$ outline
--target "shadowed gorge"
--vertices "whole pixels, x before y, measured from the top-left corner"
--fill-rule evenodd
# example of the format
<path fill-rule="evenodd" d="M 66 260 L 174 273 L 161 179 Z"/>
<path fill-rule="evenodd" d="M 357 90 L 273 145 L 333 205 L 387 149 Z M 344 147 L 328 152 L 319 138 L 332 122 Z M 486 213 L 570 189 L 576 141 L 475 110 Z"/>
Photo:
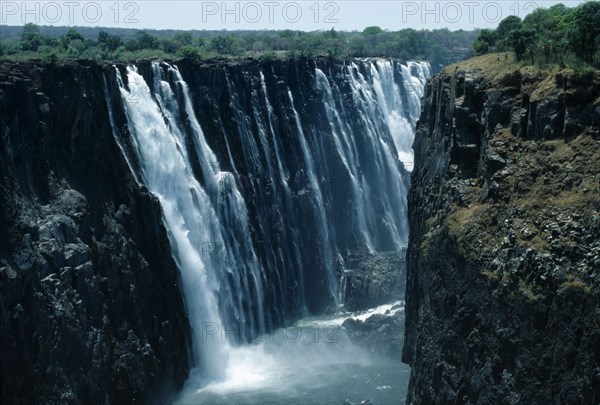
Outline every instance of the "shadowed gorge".
<path fill-rule="evenodd" d="M 1 1 L 0 7 L 0 404 L 310 405 L 489 404 L 600 405 L 600 1 L 574 0 L 567 3 L 383 1 L 239 2 L 224 1 L 60 2 Z"/>
<path fill-rule="evenodd" d="M 2 391 L 7 398 L 45 398 L 51 402 L 162 402 L 185 384 L 190 390 L 228 378 L 231 368 L 262 347 L 248 343 L 310 315 L 330 314 L 338 328 L 344 318 L 336 314 L 347 301 L 351 310 L 362 310 L 402 298 L 404 249 L 408 241 L 406 203 L 412 159 L 411 146 L 425 80 L 430 76 L 428 63 L 375 60 L 338 61 L 301 59 L 288 61 L 198 64 L 145 62 L 115 66 L 83 62 L 54 65 L 4 62 L 0 73 L 2 154 L 2 223 L 8 231 L 1 239 Z M 346 340 L 335 347 L 311 347 L 314 365 L 325 355 L 356 357 L 352 367 L 372 367 Z M 274 357 L 273 370 L 290 352 L 271 345 L 263 349 Z M 212 327 L 227 330 L 227 341 L 215 338 Z M 316 319 L 303 326 L 317 332 L 324 321 Z M 385 311 L 400 315 L 401 303 Z"/>

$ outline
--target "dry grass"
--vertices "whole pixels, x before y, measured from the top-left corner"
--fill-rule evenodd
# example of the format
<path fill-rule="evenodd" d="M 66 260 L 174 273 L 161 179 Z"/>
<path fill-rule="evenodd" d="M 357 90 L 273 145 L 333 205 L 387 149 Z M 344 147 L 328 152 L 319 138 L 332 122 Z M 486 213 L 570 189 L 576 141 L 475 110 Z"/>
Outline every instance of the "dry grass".
<path fill-rule="evenodd" d="M 545 226 L 555 220 L 554 213 L 561 212 L 566 215 L 577 214 L 584 217 L 592 217 L 596 212 L 596 205 L 600 203 L 599 179 L 600 169 L 600 145 L 588 132 L 569 140 L 561 139 L 540 142 L 520 139 L 503 130 L 501 136 L 494 136 L 494 140 L 501 140 L 508 146 L 503 152 L 514 162 L 519 162 L 518 171 L 514 163 L 503 179 L 497 181 L 506 186 L 508 201 L 483 204 L 476 200 L 481 193 L 480 187 L 471 187 L 463 197 L 471 204 L 467 207 L 454 205 L 447 218 L 448 232 L 457 242 L 462 251 L 474 257 L 491 252 L 502 242 L 507 233 L 506 220 L 515 231 L 515 237 L 524 248 L 532 248 L 538 251 L 548 251 L 550 247 L 550 236 Z M 563 235 L 564 243 L 574 243 L 567 235 Z M 529 230 L 530 237 L 524 237 L 524 229 Z M 517 218 L 512 212 L 522 212 Z"/>
<path fill-rule="evenodd" d="M 486 78 L 494 87 L 501 88 L 500 82 L 507 76 L 519 72 L 523 77 L 529 79 L 522 82 L 523 87 L 531 96 L 530 100 L 535 101 L 548 97 L 556 93 L 558 90 L 556 86 L 556 76 L 560 74 L 566 77 L 581 76 L 582 74 L 575 71 L 574 69 L 562 67 L 556 64 L 541 66 L 532 65 L 522 61 L 517 62 L 514 52 L 508 53 L 506 60 L 503 52 L 501 53 L 493 53 L 474 57 L 446 67 L 443 72 L 452 76 L 456 71 L 473 70 L 479 70 L 483 72 Z M 600 71 L 592 72 L 588 81 L 593 81 L 596 85 L 600 84 Z"/>
<path fill-rule="evenodd" d="M 541 296 L 541 294 L 534 291 L 534 287 L 528 281 L 521 279 L 519 281 L 519 291 L 524 295 L 531 301 L 537 301 Z"/>
<path fill-rule="evenodd" d="M 578 278 L 579 277 L 569 276 L 567 281 L 563 282 L 560 287 L 558 292 L 560 296 L 568 291 L 582 291 L 588 295 L 591 291 L 591 287 Z"/>
<path fill-rule="evenodd" d="M 448 74 L 452 74 L 457 71 L 466 70 L 482 70 L 487 78 L 493 83 L 501 79 L 508 74 L 520 71 L 524 74 L 533 74 L 539 71 L 536 67 L 523 65 L 521 62 L 517 62 L 514 53 L 508 53 L 508 58 L 504 60 L 504 53 L 495 53 L 478 56 L 447 66 L 443 71 Z M 500 61 L 496 60 L 500 54 Z"/>

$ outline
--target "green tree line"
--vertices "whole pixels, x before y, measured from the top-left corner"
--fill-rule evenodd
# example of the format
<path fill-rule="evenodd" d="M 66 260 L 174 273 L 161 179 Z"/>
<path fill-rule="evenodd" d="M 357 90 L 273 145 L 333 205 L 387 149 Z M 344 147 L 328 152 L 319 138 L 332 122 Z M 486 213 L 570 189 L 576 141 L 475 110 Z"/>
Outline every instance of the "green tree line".
<path fill-rule="evenodd" d="M 564 65 L 568 62 L 578 63 L 583 62 L 597 67 L 600 62 L 599 50 L 600 46 L 600 1 L 589 1 L 573 8 L 567 8 L 564 4 L 559 4 L 546 9 L 541 7 L 526 16 L 523 20 L 515 16 L 510 16 L 501 21 L 496 30 L 482 30 L 473 46 L 476 54 L 483 54 L 488 52 L 513 50 L 518 60 L 533 63 L 557 63 Z"/>
<path fill-rule="evenodd" d="M 210 33 L 202 35 L 185 31 L 172 31 L 168 34 L 146 30 L 136 31 L 134 35 L 122 36 L 101 30 L 95 38 L 86 37 L 74 28 L 59 36 L 43 34 L 39 26 L 30 23 L 23 26 L 20 37 L 0 40 L 0 57 L 7 59 L 24 59 L 41 58 L 55 61 L 73 59 L 116 60 L 129 60 L 147 58 L 161 58 L 165 59 L 184 58 L 199 60 L 217 57 L 257 57 L 262 58 L 285 57 L 308 57 L 325 56 L 337 58 L 358 57 L 384 57 L 428 60 L 435 65 L 445 65 L 473 55 L 472 45 L 478 35 L 478 31 L 421 30 L 405 29 L 398 31 L 387 31 L 375 26 L 367 27 L 363 31 L 341 32 L 334 30 L 310 32 L 289 30 L 277 31 L 230 32 Z"/>

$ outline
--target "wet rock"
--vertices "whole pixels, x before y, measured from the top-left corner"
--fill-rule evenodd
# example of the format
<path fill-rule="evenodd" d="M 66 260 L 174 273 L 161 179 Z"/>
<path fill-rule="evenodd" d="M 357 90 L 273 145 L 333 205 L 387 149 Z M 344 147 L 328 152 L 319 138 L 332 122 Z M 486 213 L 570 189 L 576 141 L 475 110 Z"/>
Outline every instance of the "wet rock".
<path fill-rule="evenodd" d="M 405 259 L 405 251 L 357 255 L 353 255 L 347 262 L 347 268 L 344 272 L 345 281 L 344 302 L 345 308 L 350 311 L 357 311 L 375 307 L 401 296 L 404 289 Z"/>
<path fill-rule="evenodd" d="M 346 333 L 350 339 L 359 345 L 364 347 L 370 352 L 376 355 L 383 356 L 396 356 L 400 355 L 402 348 L 402 335 L 404 330 L 402 322 L 401 312 L 397 312 L 393 315 L 388 315 L 376 314 L 372 315 L 364 321 L 358 320 L 351 318 L 345 320 L 342 325 Z"/>

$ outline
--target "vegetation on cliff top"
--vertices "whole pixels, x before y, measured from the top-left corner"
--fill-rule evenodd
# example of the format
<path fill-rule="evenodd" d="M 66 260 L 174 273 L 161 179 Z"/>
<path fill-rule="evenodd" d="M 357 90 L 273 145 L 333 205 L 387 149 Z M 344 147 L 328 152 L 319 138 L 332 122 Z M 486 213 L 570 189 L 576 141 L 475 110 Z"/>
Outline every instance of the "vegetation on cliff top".
<path fill-rule="evenodd" d="M 568 8 L 562 4 L 555 5 L 547 9 L 539 8 L 529 14 L 522 20 L 516 16 L 510 16 L 501 21 L 496 30 L 483 29 L 473 46 L 478 55 L 490 52 L 503 52 L 509 50 L 513 50 L 518 61 L 526 60 L 530 63 L 546 64 L 557 63 L 561 65 L 576 65 L 582 63 L 593 65 L 600 63 L 600 1 L 588 1 L 574 8 Z"/>
<path fill-rule="evenodd" d="M 253 57 L 264 59 L 326 56 L 335 58 L 358 57 L 389 57 L 407 60 L 428 60 L 435 66 L 448 64 L 472 56 L 472 44 L 479 31 L 450 31 L 446 29 L 426 30 L 403 29 L 399 31 L 385 31 L 375 26 L 365 28 L 362 32 L 339 32 L 335 30 L 308 32 L 287 30 L 281 31 L 238 31 L 234 32 L 212 31 L 162 31 L 111 29 L 93 29 L 58 27 L 41 27 L 31 23 L 21 27 L 4 27 L 1 32 L 10 33 L 0 40 L 0 58 L 9 60 L 42 59 L 49 61 L 61 61 L 75 59 L 126 61 L 140 59 L 172 59 L 185 58 L 198 61 L 218 57 L 236 58 Z"/>

